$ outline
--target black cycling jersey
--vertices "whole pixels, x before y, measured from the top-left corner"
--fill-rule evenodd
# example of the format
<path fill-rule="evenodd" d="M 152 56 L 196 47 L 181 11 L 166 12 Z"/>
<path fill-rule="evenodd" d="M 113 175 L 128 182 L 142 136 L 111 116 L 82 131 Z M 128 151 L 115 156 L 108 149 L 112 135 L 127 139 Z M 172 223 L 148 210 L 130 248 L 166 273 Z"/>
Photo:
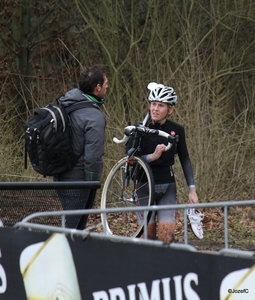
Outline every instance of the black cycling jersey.
<path fill-rule="evenodd" d="M 173 145 L 171 149 L 162 153 L 161 157 L 157 160 L 150 163 L 154 178 L 156 184 L 167 183 L 175 182 L 174 172 L 173 174 L 172 166 L 175 160 L 175 156 L 178 155 L 188 185 L 194 185 L 194 179 L 193 172 L 186 143 L 185 135 L 185 131 L 183 126 L 175 122 L 168 120 L 162 125 L 158 123 L 152 123 L 148 126 L 149 128 L 161 130 L 170 134 L 173 136 L 178 135 L 179 139 L 177 145 Z M 157 145 L 163 143 L 167 146 L 167 140 L 163 137 L 154 135 L 154 134 L 142 136 L 141 147 L 142 155 L 151 154 L 153 153 Z M 127 151 L 131 146 L 131 144 L 129 141 L 126 146 Z"/>

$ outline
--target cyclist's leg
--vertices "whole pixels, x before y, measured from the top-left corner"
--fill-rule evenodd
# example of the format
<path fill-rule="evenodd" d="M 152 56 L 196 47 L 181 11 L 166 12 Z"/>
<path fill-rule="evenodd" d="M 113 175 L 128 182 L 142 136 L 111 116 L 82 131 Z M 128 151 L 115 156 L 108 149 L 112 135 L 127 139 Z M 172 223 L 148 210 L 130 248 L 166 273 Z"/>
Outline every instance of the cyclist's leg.
<path fill-rule="evenodd" d="M 148 225 L 148 239 L 156 240 L 156 216 L 158 221 L 158 240 L 169 243 L 173 241 L 174 237 L 176 218 L 176 210 L 162 210 L 158 211 L 152 211 L 152 213 Z M 176 190 L 176 183 L 172 183 L 168 184 L 155 184 L 155 205 L 169 205 L 177 203 Z M 146 191 L 143 190 L 142 191 L 145 195 Z"/>
<path fill-rule="evenodd" d="M 147 238 L 151 240 L 156 240 L 156 212 L 154 211 L 152 211 L 149 219 L 149 223 L 147 225 Z M 141 205 L 147 205 L 147 201 L 146 198 L 148 194 L 148 185 L 146 185 L 141 188 L 140 187 L 137 193 L 138 195 L 138 199 L 144 199 L 145 202 L 141 201 Z M 138 220 L 139 218 L 140 222 L 145 221 L 139 217 L 140 212 L 137 212 Z M 140 237 L 143 238 L 144 238 L 144 234 Z"/>
<path fill-rule="evenodd" d="M 140 183 L 136 192 L 137 195 L 135 205 L 139 207 L 146 206 L 148 206 L 148 202 L 149 192 L 148 184 L 144 183 Z M 144 213 L 143 211 L 140 211 L 136 212 L 136 213 L 139 225 L 142 225 L 144 222 Z"/>
<path fill-rule="evenodd" d="M 152 211 L 152 212 L 149 222 L 147 226 L 148 226 L 148 239 L 155 240 L 157 239 L 156 230 L 156 217 L 157 213 L 156 211 Z"/>
<path fill-rule="evenodd" d="M 170 243 L 174 240 L 174 236 L 176 220 L 176 210 L 161 210 L 157 212 L 158 222 L 158 239 L 164 242 Z M 176 189 L 176 184 L 174 183 L 170 183 L 165 190 L 166 191 L 162 190 L 162 197 L 157 201 L 157 205 L 168 205 L 177 204 Z M 160 185 L 155 185 L 156 194 L 160 194 Z"/>
<path fill-rule="evenodd" d="M 156 222 L 151 222 L 153 223 L 148 223 L 147 228 L 147 233 L 148 231 L 147 235 L 148 239 L 152 240 L 156 240 L 157 239 L 156 234 Z"/>
<path fill-rule="evenodd" d="M 171 222 L 160 222 L 158 225 L 158 240 L 162 241 L 166 243 L 170 243 L 174 241 L 175 223 Z"/>

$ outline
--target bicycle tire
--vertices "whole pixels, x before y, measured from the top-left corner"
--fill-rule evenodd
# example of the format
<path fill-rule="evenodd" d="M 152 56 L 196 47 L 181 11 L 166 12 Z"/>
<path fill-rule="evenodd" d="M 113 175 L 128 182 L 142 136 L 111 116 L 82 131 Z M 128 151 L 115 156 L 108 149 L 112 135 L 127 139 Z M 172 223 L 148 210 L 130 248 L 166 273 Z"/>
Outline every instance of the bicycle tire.
<path fill-rule="evenodd" d="M 118 208 L 142 206 L 148 206 L 153 205 L 154 193 L 154 178 L 150 167 L 147 162 L 140 157 L 133 156 L 128 159 L 125 157 L 121 159 L 113 166 L 106 179 L 103 189 L 101 199 L 101 209 L 112 208 Z M 143 233 L 145 219 L 148 224 L 152 211 L 142 212 L 136 212 L 124 211 L 122 212 L 101 214 L 101 218 L 104 228 L 104 232 L 108 235 L 113 235 L 129 237 L 140 237 Z M 140 194 L 143 189 L 143 197 L 140 198 L 136 196 Z M 144 191 L 149 192 L 146 195 Z"/>

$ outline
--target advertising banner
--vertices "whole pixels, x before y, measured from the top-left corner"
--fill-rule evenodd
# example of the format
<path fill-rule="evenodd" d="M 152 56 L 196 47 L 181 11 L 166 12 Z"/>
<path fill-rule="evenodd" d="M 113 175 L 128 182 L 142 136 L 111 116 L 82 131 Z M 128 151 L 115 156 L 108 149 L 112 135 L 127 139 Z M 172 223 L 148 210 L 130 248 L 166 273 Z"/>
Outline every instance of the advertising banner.
<path fill-rule="evenodd" d="M 255 299 L 255 258 L 245 258 L 198 253 L 185 250 L 172 249 L 167 246 L 152 246 L 130 242 L 118 242 L 110 240 L 102 240 L 89 237 L 83 240 L 79 238 L 72 239 L 64 234 L 55 233 L 51 234 L 8 228 L 0 228 L 0 300 L 11 300 L 114 300 L 196 300 L 200 299 L 207 300 L 239 300 Z"/>

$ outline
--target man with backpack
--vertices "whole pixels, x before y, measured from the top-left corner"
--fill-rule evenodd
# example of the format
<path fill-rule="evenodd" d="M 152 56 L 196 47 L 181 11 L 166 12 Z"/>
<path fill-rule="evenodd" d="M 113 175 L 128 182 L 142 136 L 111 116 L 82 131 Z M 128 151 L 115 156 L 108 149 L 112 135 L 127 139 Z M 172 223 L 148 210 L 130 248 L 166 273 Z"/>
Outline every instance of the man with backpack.
<path fill-rule="evenodd" d="M 93 66 L 91 67 L 85 67 L 81 72 L 78 81 L 79 87 L 68 91 L 65 95 L 58 99 L 58 103 L 66 108 L 74 104 L 84 102 L 93 104 L 94 105 L 78 109 L 69 113 L 71 129 L 71 140 L 72 152 L 79 158 L 76 164 L 69 170 L 55 176 L 53 181 L 100 181 L 103 163 L 105 131 L 106 121 L 105 117 L 99 107 L 104 103 L 108 87 L 108 80 L 104 68 L 100 66 Z M 68 190 L 64 189 L 58 191 L 59 196 L 64 210 L 84 209 L 88 200 L 89 190 Z M 72 228 L 76 228 L 80 220 L 80 216 L 66 216 L 66 227 Z"/>

